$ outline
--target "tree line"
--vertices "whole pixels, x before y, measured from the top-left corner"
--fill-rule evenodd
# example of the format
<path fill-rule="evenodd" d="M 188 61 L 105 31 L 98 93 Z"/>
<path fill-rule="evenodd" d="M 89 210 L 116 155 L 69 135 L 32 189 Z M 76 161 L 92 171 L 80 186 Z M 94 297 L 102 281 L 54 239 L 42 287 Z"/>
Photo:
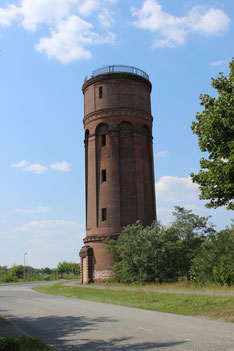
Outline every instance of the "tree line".
<path fill-rule="evenodd" d="M 24 279 L 24 269 L 25 267 L 26 279 L 31 281 L 36 280 L 52 280 L 65 277 L 76 276 L 80 274 L 80 267 L 78 263 L 71 262 L 67 262 L 63 261 L 58 263 L 57 268 L 51 269 L 49 267 L 41 268 L 34 268 L 30 266 L 14 265 L 10 268 L 6 266 L 0 266 L 0 283 L 9 282 L 15 282 L 20 281 Z"/>

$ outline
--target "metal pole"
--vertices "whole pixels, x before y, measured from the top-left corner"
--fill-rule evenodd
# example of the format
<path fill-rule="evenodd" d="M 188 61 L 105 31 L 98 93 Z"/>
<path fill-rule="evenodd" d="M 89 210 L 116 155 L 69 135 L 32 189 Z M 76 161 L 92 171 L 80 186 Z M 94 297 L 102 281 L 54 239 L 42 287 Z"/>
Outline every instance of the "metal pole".
<path fill-rule="evenodd" d="M 27 254 L 28 253 L 24 253 L 24 281 L 26 279 L 26 275 L 25 266 L 25 257 Z"/>

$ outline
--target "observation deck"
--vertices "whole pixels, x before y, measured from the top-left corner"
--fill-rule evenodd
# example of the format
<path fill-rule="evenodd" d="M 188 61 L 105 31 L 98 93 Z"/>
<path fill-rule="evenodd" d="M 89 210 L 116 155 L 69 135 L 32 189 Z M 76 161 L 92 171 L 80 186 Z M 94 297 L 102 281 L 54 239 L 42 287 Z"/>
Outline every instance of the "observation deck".
<path fill-rule="evenodd" d="M 149 81 L 149 77 L 147 73 L 140 69 L 132 66 L 122 65 L 111 65 L 109 66 L 105 66 L 100 68 L 93 71 L 91 76 L 86 76 L 84 80 L 84 84 L 88 79 L 90 79 L 103 74 L 118 73 L 126 73 L 136 75 L 144 78 Z"/>

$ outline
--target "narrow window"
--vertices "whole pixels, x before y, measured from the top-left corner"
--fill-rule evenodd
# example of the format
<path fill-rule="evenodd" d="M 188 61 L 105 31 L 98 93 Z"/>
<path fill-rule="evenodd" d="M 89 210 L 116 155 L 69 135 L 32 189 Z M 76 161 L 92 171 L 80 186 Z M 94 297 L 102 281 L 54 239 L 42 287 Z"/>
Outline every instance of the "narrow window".
<path fill-rule="evenodd" d="M 102 99 L 103 97 L 103 89 L 101 85 L 99 88 L 99 98 Z"/>
<path fill-rule="evenodd" d="M 106 208 L 102 208 L 102 221 L 106 221 L 107 213 Z"/>
<path fill-rule="evenodd" d="M 101 176 L 102 182 L 106 182 L 106 170 L 102 170 L 102 172 Z"/>
<path fill-rule="evenodd" d="M 101 137 L 101 146 L 106 146 L 106 134 L 102 134 Z"/>

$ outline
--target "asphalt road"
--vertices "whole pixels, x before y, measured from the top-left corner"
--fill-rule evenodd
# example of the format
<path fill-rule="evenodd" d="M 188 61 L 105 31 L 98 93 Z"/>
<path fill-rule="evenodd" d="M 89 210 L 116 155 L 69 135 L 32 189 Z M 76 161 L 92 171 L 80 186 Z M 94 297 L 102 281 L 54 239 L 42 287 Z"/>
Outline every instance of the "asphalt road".
<path fill-rule="evenodd" d="M 87 350 L 125 350 L 129 351 L 146 350 L 160 350 L 217 351 L 234 351 L 234 325 L 220 322 L 197 318 L 150 311 L 70 298 L 43 294 L 34 291 L 30 288 L 41 283 L 0 286 L 0 315 L 6 317 L 20 329 L 31 336 L 38 337 L 58 350 Z"/>

